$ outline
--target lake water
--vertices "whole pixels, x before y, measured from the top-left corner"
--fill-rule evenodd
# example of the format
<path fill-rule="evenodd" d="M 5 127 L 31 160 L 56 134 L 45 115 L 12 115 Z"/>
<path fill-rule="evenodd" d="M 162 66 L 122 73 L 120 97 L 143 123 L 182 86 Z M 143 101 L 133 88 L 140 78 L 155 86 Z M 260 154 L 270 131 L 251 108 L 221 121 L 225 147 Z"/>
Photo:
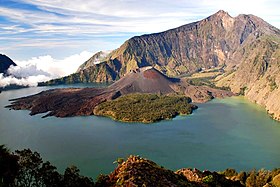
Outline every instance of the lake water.
<path fill-rule="evenodd" d="M 235 97 L 223 99 L 216 99 L 204 104 L 199 104 L 199 109 L 189 116 L 179 116 L 174 119 L 149 125 L 137 123 L 120 123 L 104 117 L 82 117 L 60 118 L 50 117 L 42 119 L 42 115 L 28 116 L 29 111 L 12 111 L 3 107 L 9 104 L 8 99 L 20 97 L 36 93 L 53 87 L 36 87 L 9 91 L 5 91 L 0 94 L 0 144 L 5 144 L 12 150 L 27 148 L 40 152 L 41 156 L 55 165 L 62 172 L 68 165 L 77 165 L 82 174 L 95 178 L 100 173 L 106 174 L 114 170 L 113 161 L 120 157 L 125 158 L 131 154 L 139 155 L 148 158 L 165 167 L 174 170 L 185 167 L 213 170 L 223 170 L 227 168 L 234 168 L 239 171 L 264 168 L 269 169 L 280 167 L 280 123 L 273 120 L 268 116 L 263 108 L 252 103 L 241 97 Z"/>

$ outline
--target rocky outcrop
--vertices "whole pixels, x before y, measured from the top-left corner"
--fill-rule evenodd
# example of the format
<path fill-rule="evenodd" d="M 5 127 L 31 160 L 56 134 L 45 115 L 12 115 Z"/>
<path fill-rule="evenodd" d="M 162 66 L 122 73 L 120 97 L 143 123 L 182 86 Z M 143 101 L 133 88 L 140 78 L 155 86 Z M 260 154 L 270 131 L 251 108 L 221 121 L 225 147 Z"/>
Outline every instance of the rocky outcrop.
<path fill-rule="evenodd" d="M 202 172 L 198 170 L 182 169 L 176 172 L 166 169 L 147 159 L 136 156 L 130 156 L 125 162 L 121 159 L 117 160 L 118 166 L 110 175 L 100 177 L 96 184 L 98 186 L 148 186 L 159 187 L 164 186 L 171 187 L 196 187 L 227 186 L 231 186 L 238 187 L 243 185 L 238 181 L 233 181 L 228 179 L 223 175 L 213 172 L 208 171 L 206 172 Z M 191 177 L 189 176 L 198 176 L 196 177 Z"/>
<path fill-rule="evenodd" d="M 8 69 L 11 65 L 16 66 L 16 65 L 10 58 L 5 55 L 0 54 L 0 73 L 2 73 L 6 74 Z"/>

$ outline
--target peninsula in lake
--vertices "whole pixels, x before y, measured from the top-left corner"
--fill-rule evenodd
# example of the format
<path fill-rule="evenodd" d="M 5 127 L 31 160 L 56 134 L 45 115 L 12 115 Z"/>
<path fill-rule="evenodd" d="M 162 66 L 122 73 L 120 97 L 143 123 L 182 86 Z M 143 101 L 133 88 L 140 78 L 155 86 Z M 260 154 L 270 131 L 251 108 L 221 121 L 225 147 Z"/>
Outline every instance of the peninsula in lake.
<path fill-rule="evenodd" d="M 115 119 L 123 121 L 135 121 L 148 123 L 164 119 L 169 119 L 179 114 L 189 114 L 198 107 L 190 103 L 191 101 L 198 102 L 205 102 L 217 97 L 233 96 L 232 92 L 213 88 L 206 86 L 196 86 L 189 84 L 185 79 L 169 78 L 154 68 L 149 66 L 149 67 L 140 68 L 133 70 L 116 82 L 105 88 L 77 88 L 55 89 L 44 91 L 38 94 L 12 100 L 12 104 L 6 107 L 18 110 L 23 109 L 31 110 L 31 115 L 48 112 L 44 117 L 50 116 L 63 117 L 76 116 L 99 115 L 111 116 Z M 132 108 L 124 108 L 124 105 L 128 107 L 132 104 L 142 108 L 140 109 L 136 107 Z M 150 114 L 143 117 L 143 113 Z M 147 95 L 147 93 L 152 94 L 158 95 Z M 122 104 L 122 108 L 117 107 Z M 156 107 L 158 110 L 154 111 Z M 136 93 L 138 95 L 132 95 Z M 113 103 L 111 100 L 115 100 Z"/>
<path fill-rule="evenodd" d="M 46 82 L 38 85 L 51 85 L 72 83 L 105 82 L 115 82 L 107 88 L 65 89 L 50 90 L 36 95 L 14 100 L 9 107 L 15 109 L 26 109 L 31 110 L 31 115 L 48 112 L 47 116 L 63 117 L 81 115 L 93 115 L 96 107 L 101 103 L 113 100 L 121 96 L 133 93 L 176 94 L 191 98 L 193 102 L 204 102 L 216 97 L 230 96 L 236 94 L 240 94 L 261 105 L 265 106 L 269 114 L 276 120 L 280 120 L 280 90 L 279 86 L 280 80 L 280 52 L 279 48 L 280 36 L 280 30 L 267 23 L 260 18 L 253 15 L 240 15 L 236 17 L 232 17 L 226 12 L 222 10 L 200 21 L 192 23 L 173 29 L 159 33 L 136 36 L 128 40 L 117 49 L 109 53 L 99 52 L 81 65 L 77 72 L 68 76 Z"/>

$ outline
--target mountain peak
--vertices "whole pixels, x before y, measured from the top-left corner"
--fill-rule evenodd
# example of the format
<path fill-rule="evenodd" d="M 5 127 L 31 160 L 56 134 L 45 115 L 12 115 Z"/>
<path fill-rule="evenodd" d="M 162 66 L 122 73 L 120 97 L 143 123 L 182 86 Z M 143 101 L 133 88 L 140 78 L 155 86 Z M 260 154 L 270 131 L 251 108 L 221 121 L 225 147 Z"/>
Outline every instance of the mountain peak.
<path fill-rule="evenodd" d="M 176 80 L 168 77 L 163 74 L 151 66 L 145 66 L 147 67 L 137 68 L 132 70 L 127 74 L 109 87 L 110 89 L 115 90 L 122 88 L 119 90 L 123 93 L 137 92 L 140 93 L 174 93 L 174 89 L 173 91 L 171 84 L 172 86 Z"/>
<path fill-rule="evenodd" d="M 225 17 L 232 17 L 228 14 L 229 13 L 223 10 L 219 10 L 219 11 L 212 15 L 211 17 L 214 16 L 214 17 L 218 17 L 222 18 Z"/>

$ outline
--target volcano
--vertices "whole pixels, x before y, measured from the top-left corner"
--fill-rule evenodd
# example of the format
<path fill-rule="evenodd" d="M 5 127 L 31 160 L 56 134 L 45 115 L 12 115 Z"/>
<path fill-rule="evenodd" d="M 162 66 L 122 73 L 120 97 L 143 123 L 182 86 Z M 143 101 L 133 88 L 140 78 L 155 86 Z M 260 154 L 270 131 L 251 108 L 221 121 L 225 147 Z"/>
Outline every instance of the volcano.
<path fill-rule="evenodd" d="M 37 94 L 11 100 L 12 104 L 5 107 L 17 110 L 31 110 L 30 115 L 33 115 L 41 113 L 48 113 L 42 117 L 53 116 L 59 117 L 84 116 L 93 115 L 93 111 L 96 106 L 103 102 L 113 100 L 123 95 L 135 93 L 173 94 L 183 94 L 196 101 L 205 102 L 215 97 L 231 96 L 232 92 L 218 90 L 204 86 L 199 89 L 201 87 L 195 86 L 197 87 L 192 86 L 185 82 L 179 79 L 170 78 L 160 72 L 153 67 L 149 66 L 150 67 L 139 68 L 132 70 L 122 78 L 106 88 L 75 88 L 53 89 L 41 92 Z"/>

